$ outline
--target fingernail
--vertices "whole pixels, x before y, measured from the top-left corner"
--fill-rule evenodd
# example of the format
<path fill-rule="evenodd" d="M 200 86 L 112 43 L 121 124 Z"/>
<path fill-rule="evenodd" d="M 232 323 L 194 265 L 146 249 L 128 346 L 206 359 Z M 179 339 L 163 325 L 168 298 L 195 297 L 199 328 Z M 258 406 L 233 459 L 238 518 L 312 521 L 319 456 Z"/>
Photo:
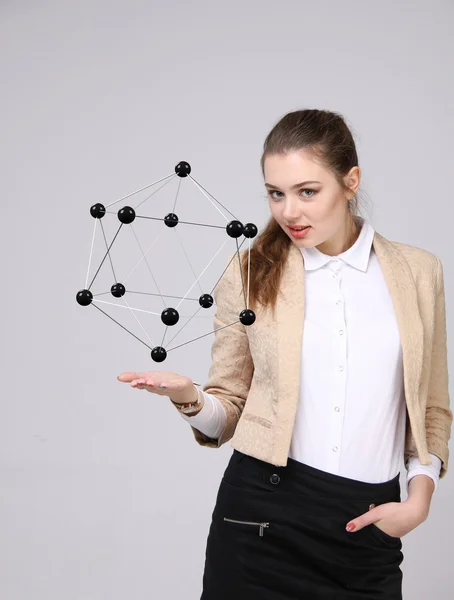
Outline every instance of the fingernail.
<path fill-rule="evenodd" d="M 346 529 L 349 533 L 350 532 L 355 530 L 355 524 L 349 523 L 348 523 L 346 527 Z"/>
<path fill-rule="evenodd" d="M 158 387 L 166 389 L 166 386 L 162 385 Z"/>

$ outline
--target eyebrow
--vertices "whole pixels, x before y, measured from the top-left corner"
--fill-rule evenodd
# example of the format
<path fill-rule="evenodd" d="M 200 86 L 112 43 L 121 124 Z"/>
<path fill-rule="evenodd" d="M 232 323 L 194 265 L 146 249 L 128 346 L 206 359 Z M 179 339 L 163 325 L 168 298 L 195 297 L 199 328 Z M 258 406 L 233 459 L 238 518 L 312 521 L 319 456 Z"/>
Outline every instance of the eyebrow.
<path fill-rule="evenodd" d="M 299 187 L 307 184 L 316 183 L 322 183 L 319 181 L 304 181 L 306 182 L 299 183 L 292 186 L 291 187 L 290 189 L 295 189 Z M 279 189 L 278 187 L 268 183 L 265 183 L 265 187 L 268 188 Z"/>

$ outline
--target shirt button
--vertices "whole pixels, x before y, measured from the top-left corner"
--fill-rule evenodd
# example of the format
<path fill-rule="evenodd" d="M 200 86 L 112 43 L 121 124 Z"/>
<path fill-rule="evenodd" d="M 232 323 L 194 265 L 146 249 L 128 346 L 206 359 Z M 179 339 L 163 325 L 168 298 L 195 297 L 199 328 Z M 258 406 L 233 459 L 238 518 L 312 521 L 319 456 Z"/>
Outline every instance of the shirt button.
<path fill-rule="evenodd" d="M 341 335 L 343 335 L 344 331 L 342 330 L 340 330 L 339 333 Z"/>
<path fill-rule="evenodd" d="M 331 449 L 335 452 L 339 451 L 338 450 L 338 447 L 336 446 L 335 446 Z"/>
<path fill-rule="evenodd" d="M 336 304 L 338 305 L 341 304 L 341 300 L 337 300 Z"/>
<path fill-rule="evenodd" d="M 339 366 L 339 370 L 342 371 L 344 370 L 344 368 L 341 364 L 341 366 Z"/>
<path fill-rule="evenodd" d="M 336 412 L 339 412 L 340 408 L 336 406 L 335 409 Z"/>

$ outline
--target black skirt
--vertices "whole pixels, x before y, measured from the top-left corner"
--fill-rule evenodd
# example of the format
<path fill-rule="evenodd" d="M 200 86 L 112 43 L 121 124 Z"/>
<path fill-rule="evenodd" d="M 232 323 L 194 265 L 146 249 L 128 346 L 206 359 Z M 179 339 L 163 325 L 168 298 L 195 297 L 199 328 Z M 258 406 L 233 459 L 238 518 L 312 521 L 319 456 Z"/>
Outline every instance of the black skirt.
<path fill-rule="evenodd" d="M 384 483 L 368 483 L 332 474 L 312 467 L 290 458 L 286 466 L 278 467 L 234 450 L 219 487 L 207 541 L 201 600 L 354 600 L 402 600 L 402 573 L 400 566 L 403 559 L 401 538 L 390 536 L 373 523 L 351 534 L 344 529 L 348 522 L 369 510 L 369 505 L 401 501 L 399 475 Z"/>

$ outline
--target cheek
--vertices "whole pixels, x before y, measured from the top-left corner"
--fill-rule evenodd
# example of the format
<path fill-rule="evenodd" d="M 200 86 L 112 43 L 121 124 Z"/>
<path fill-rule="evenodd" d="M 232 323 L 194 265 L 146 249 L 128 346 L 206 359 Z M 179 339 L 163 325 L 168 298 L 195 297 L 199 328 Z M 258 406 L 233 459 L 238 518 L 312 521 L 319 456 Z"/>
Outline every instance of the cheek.
<path fill-rule="evenodd" d="M 332 219 L 337 220 L 337 215 L 339 211 L 340 205 L 335 199 L 325 198 L 320 197 L 317 202 L 315 202 L 307 209 L 306 214 L 309 216 L 307 217 L 312 219 L 313 224 L 319 223 L 328 222 Z"/>
<path fill-rule="evenodd" d="M 271 201 L 270 201 L 268 202 L 270 211 L 273 217 L 275 217 L 277 221 L 278 220 L 280 219 L 280 214 L 281 212 L 279 208 L 279 203 L 274 203 Z"/>

